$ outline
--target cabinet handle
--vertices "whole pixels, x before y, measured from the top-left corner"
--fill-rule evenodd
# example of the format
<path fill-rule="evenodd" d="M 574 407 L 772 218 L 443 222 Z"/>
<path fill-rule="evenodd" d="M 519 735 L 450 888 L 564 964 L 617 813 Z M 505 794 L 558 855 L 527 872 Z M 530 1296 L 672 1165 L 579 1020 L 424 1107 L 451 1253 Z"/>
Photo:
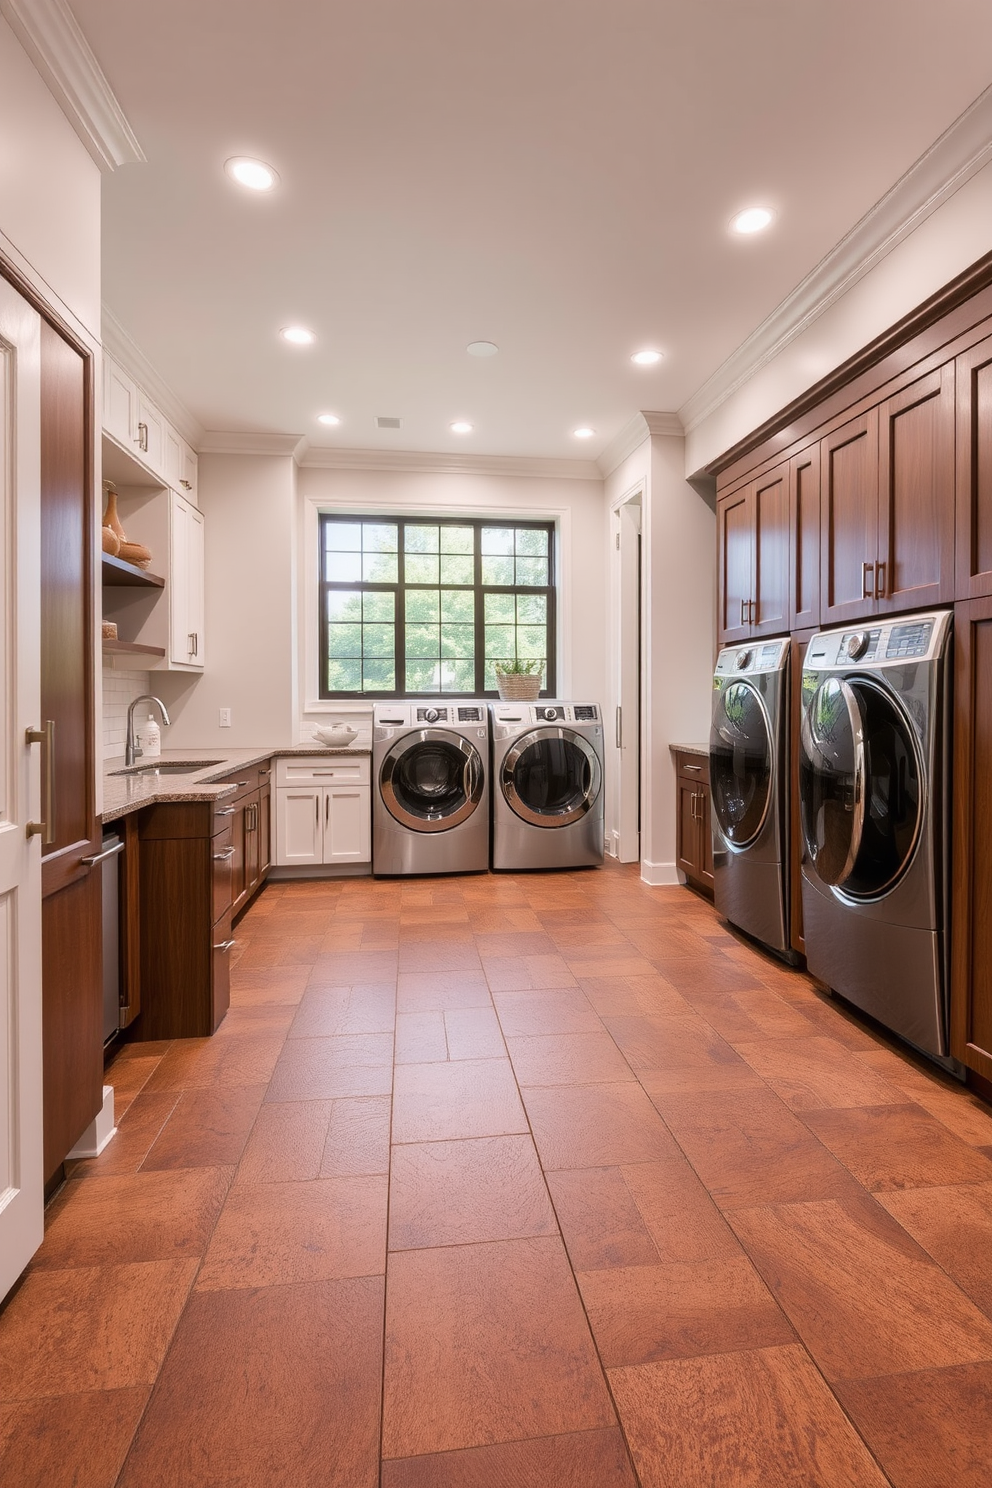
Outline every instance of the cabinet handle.
<path fill-rule="evenodd" d="M 148 452 L 148 427 L 147 423 L 139 422 L 137 426 L 138 430 L 137 441 L 140 449 L 144 452 Z"/>
<path fill-rule="evenodd" d="M 622 708 L 619 704 L 616 708 L 615 731 L 615 748 L 622 749 L 623 732 L 622 731 Z"/>
<path fill-rule="evenodd" d="M 320 823 L 320 794 L 319 792 L 315 794 L 315 819 L 318 827 Z"/>
<path fill-rule="evenodd" d="M 691 765 L 687 764 L 682 767 L 686 772 L 698 773 L 702 772 L 703 767 L 699 765 Z"/>
<path fill-rule="evenodd" d="M 54 846 L 56 833 L 55 812 L 55 720 L 50 719 L 45 721 L 41 729 L 27 729 L 25 735 L 26 743 L 43 743 L 43 799 L 42 804 L 43 818 L 41 822 L 27 822 L 25 834 L 29 837 L 40 835 L 43 847 Z"/>
<path fill-rule="evenodd" d="M 98 854 L 83 858 L 80 861 L 81 866 L 92 867 L 124 851 L 125 844 L 121 841 L 106 849 Z"/>
<path fill-rule="evenodd" d="M 241 781 L 233 782 L 234 787 L 238 789 L 242 788 L 251 782 L 248 780 L 243 780 Z"/>
<path fill-rule="evenodd" d="M 886 587 L 886 568 L 887 566 L 885 561 L 879 561 L 876 566 L 875 587 L 875 597 L 878 599 L 885 597 Z"/>
<path fill-rule="evenodd" d="M 862 599 L 874 598 L 874 563 L 864 562 L 862 566 L 863 571 L 862 584 Z M 869 582 L 869 577 L 873 578 L 871 584 Z"/>
<path fill-rule="evenodd" d="M 231 950 L 236 943 L 236 939 L 229 939 L 221 943 L 213 945 L 213 950 L 219 952 L 227 952 Z"/>
<path fill-rule="evenodd" d="M 236 808 L 232 806 L 231 807 L 219 808 L 215 813 L 216 816 L 232 816 L 236 814 Z"/>
<path fill-rule="evenodd" d="M 231 846 L 226 849 L 218 853 L 213 854 L 213 861 L 225 861 L 231 859 L 235 853 L 235 846 Z"/>
<path fill-rule="evenodd" d="M 756 621 L 756 602 L 753 600 L 748 600 L 748 615 L 749 623 L 753 625 Z"/>
<path fill-rule="evenodd" d="M 186 490 L 192 490 L 192 484 L 190 481 L 180 478 L 180 485 Z"/>
<path fill-rule="evenodd" d="M 325 823 L 329 823 L 330 802 L 331 798 L 329 793 L 325 795 Z"/>
<path fill-rule="evenodd" d="M 747 601 L 741 598 L 740 605 L 740 619 L 739 623 L 741 627 L 747 623 L 745 616 L 746 612 Z"/>
<path fill-rule="evenodd" d="M 698 797 L 697 793 L 693 792 L 690 799 L 691 817 L 694 820 L 698 820 L 696 808 Z"/>

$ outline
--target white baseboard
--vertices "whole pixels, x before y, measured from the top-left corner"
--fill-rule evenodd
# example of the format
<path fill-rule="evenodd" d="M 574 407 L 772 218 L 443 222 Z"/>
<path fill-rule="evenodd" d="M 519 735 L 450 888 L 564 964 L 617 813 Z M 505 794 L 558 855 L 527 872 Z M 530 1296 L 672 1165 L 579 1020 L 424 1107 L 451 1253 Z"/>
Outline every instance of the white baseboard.
<path fill-rule="evenodd" d="M 678 885 L 681 881 L 675 862 L 654 863 L 642 858 L 640 866 L 642 881 L 651 886 L 661 886 Z"/>
<path fill-rule="evenodd" d="M 99 1156 L 117 1132 L 114 1123 L 114 1091 L 112 1086 L 103 1085 L 103 1103 L 100 1111 L 82 1134 L 66 1157 L 74 1160 Z"/>

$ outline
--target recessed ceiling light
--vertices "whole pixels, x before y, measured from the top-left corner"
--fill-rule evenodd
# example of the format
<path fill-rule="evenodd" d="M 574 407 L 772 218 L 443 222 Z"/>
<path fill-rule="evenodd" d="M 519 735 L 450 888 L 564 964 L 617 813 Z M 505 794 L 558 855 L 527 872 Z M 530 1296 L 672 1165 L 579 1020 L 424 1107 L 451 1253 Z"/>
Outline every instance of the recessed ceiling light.
<path fill-rule="evenodd" d="M 280 331 L 281 338 L 293 345 L 304 346 L 313 344 L 317 338 L 314 332 L 302 326 L 287 326 Z"/>
<path fill-rule="evenodd" d="M 326 426 L 337 426 L 341 422 L 340 417 L 332 413 L 323 413 L 317 416 L 317 421 Z"/>
<path fill-rule="evenodd" d="M 740 235 L 750 235 L 764 230 L 772 221 L 775 215 L 773 211 L 762 207 L 752 207 L 741 211 L 732 218 L 730 225 L 732 231 Z"/>
<path fill-rule="evenodd" d="M 484 358 L 495 356 L 498 352 L 499 348 L 494 342 L 484 341 L 474 341 L 468 345 L 466 349 L 469 354 L 475 357 Z"/>
<path fill-rule="evenodd" d="M 595 432 L 593 428 L 587 426 L 576 428 L 573 432 L 574 437 L 581 439 L 586 439 L 594 436 Z"/>
<path fill-rule="evenodd" d="M 653 365 L 660 361 L 663 357 L 663 353 L 659 351 L 650 349 L 644 349 L 634 353 L 631 357 L 631 361 L 638 365 L 644 366 Z"/>
<path fill-rule="evenodd" d="M 234 157 L 225 162 L 225 170 L 230 177 L 240 185 L 257 192 L 266 192 L 274 188 L 279 182 L 279 175 L 272 167 L 261 161 L 247 157 Z"/>
<path fill-rule="evenodd" d="M 473 425 L 469 422 L 460 420 L 451 423 L 450 427 L 451 431 L 457 434 L 467 434 L 473 431 Z"/>

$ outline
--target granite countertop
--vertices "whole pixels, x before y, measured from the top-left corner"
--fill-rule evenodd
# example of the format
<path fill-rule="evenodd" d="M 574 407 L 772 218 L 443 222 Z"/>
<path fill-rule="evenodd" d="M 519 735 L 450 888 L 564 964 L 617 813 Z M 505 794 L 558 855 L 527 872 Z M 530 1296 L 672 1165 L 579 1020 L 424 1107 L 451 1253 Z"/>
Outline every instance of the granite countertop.
<path fill-rule="evenodd" d="M 363 729 L 349 746 L 327 747 L 316 742 L 268 749 L 212 750 L 163 750 L 156 763 L 166 764 L 203 762 L 202 768 L 183 775 L 150 775 L 124 771 L 123 758 L 107 761 L 104 776 L 104 800 L 101 820 L 106 823 L 153 804 L 165 802 L 208 802 L 232 794 L 235 788 L 231 783 L 213 783 L 240 767 L 247 767 L 275 757 L 310 756 L 362 757 L 371 754 L 370 729 Z M 154 762 L 140 757 L 136 764 L 140 767 Z"/>
<path fill-rule="evenodd" d="M 682 753 L 709 757 L 710 750 L 708 744 L 690 743 L 672 743 L 669 746 L 671 753 Z"/>

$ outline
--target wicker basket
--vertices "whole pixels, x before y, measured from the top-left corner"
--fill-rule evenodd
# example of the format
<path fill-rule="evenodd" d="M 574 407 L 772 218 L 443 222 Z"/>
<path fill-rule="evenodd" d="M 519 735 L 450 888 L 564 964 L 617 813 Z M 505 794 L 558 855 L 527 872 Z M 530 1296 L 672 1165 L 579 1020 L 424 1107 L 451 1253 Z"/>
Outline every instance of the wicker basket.
<path fill-rule="evenodd" d="M 509 673 L 497 673 L 496 678 L 500 699 L 506 701 L 536 701 L 539 696 L 543 679 L 540 674 Z"/>

